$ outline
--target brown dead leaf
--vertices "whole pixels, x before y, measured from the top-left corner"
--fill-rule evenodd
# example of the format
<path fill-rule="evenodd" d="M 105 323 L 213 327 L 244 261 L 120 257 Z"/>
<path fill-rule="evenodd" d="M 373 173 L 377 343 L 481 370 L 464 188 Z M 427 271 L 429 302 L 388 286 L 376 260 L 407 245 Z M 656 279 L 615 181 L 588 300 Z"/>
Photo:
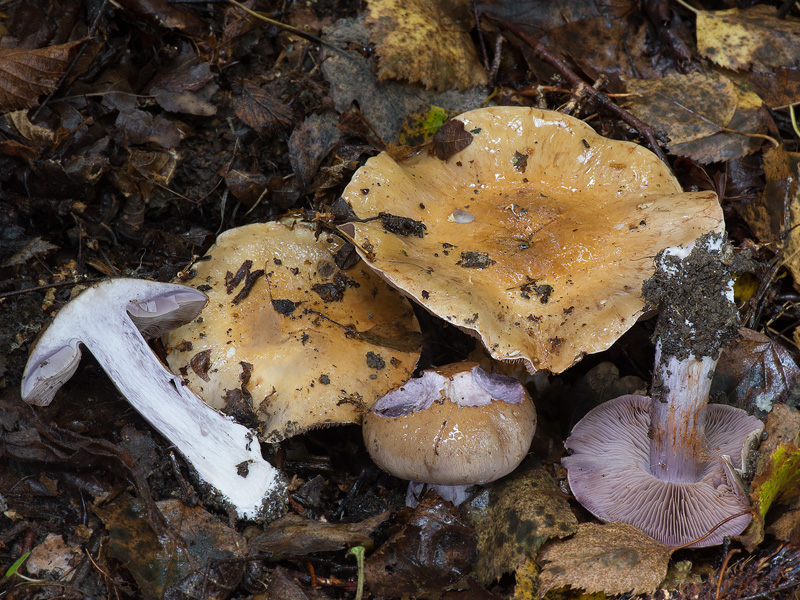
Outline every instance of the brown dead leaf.
<path fill-rule="evenodd" d="M 728 403 L 763 418 L 776 404 L 784 402 L 791 394 L 800 372 L 790 352 L 778 343 L 761 333 L 742 327 L 739 331 L 739 338 L 730 346 L 723 351 L 716 369 L 711 393 L 720 392 L 728 396 Z"/>
<path fill-rule="evenodd" d="M 578 533 L 568 540 L 546 546 L 538 556 L 537 561 L 544 564 L 539 579 L 539 594 L 541 598 L 548 590 L 566 586 L 584 589 L 588 592 L 604 592 L 608 594 L 621 594 L 625 593 L 642 594 L 654 592 L 666 575 L 668 565 L 673 549 L 662 545 L 630 525 L 612 522 L 603 525 L 588 523 L 578 525 Z"/>
<path fill-rule="evenodd" d="M 248 207 L 252 207 L 264 194 L 267 189 L 268 180 L 262 173 L 254 172 L 247 172 L 237 169 L 231 169 L 225 176 L 225 182 L 234 197 Z"/>
<path fill-rule="evenodd" d="M 289 514 L 267 525 L 262 533 L 252 540 L 250 546 L 258 551 L 276 554 L 303 555 L 313 552 L 328 552 L 341 550 L 349 547 L 371 543 L 370 537 L 381 523 L 391 516 L 388 511 L 357 523 L 331 523 L 304 518 L 293 514 Z"/>
<path fill-rule="evenodd" d="M 203 116 L 213 116 L 216 112 L 216 106 L 210 103 L 210 99 L 218 89 L 208 63 L 201 61 L 190 44 L 184 43 L 180 54 L 172 63 L 158 73 L 151 83 L 149 93 L 153 95 L 160 106 L 169 112 L 182 113 Z"/>
<path fill-rule="evenodd" d="M 787 151 L 782 145 L 765 153 L 763 157 L 763 166 L 766 182 L 762 195 L 755 209 L 751 209 L 745 217 L 748 221 L 760 221 L 761 226 L 754 230 L 762 235 L 769 234 L 769 238 L 761 238 L 762 242 L 776 242 L 784 227 L 785 213 L 784 207 L 789 206 L 789 236 L 784 248 L 785 264 L 793 275 L 795 288 L 800 289 L 800 215 L 800 187 L 797 182 L 800 175 L 800 153 Z M 764 222 L 771 225 L 768 231 L 764 231 Z"/>
<path fill-rule="evenodd" d="M 790 16 L 780 19 L 775 16 L 776 8 L 762 4 L 741 10 L 736 9 L 712 12 L 700 11 L 697 16 L 697 43 L 699 52 L 720 66 L 735 70 L 743 70 L 752 69 L 759 72 L 768 72 L 779 67 L 797 67 L 796 62 L 800 53 L 800 20 Z"/>
<path fill-rule="evenodd" d="M 624 81 L 629 92 L 634 95 L 630 100 L 630 109 L 640 118 L 658 130 L 668 134 L 670 141 L 670 146 L 705 138 L 719 131 L 729 123 L 735 113 L 737 105 L 736 91 L 732 82 L 719 74 L 692 73 L 687 75 L 673 73 L 663 78 L 648 80 L 626 78 Z"/>
<path fill-rule="evenodd" d="M 371 0 L 368 4 L 366 23 L 378 57 L 378 76 L 380 80 L 397 79 L 421 83 L 427 88 L 441 91 L 455 88 L 460 89 L 487 84 L 486 75 L 469 33 L 473 25 L 470 9 L 471 4 L 463 0 Z"/>
<path fill-rule="evenodd" d="M 13 48 L 0 48 L 0 112 L 28 108 L 38 105 L 38 97 L 54 90 L 67 68 L 81 41 L 74 42 L 32 50 Z"/>
<path fill-rule="evenodd" d="M 672 73 L 665 77 L 655 80 L 624 79 L 628 90 L 635 95 L 631 100 L 631 111 L 669 137 L 669 152 L 674 155 L 690 157 L 701 164 L 733 160 L 757 151 L 766 141 L 765 135 L 774 128 L 771 118 L 757 95 L 718 73 L 693 73 L 686 75 Z"/>
<path fill-rule="evenodd" d="M 451 503 L 443 501 L 437 494 L 429 492 L 392 537 L 366 560 L 364 575 L 368 588 L 376 597 L 398 597 L 404 595 L 412 595 L 416 598 L 438 598 L 444 588 L 463 578 L 472 569 L 476 556 L 476 534 Z"/>
<path fill-rule="evenodd" d="M 465 130 L 464 123 L 456 119 L 449 121 L 440 127 L 433 136 L 432 141 L 433 141 L 432 150 L 436 157 L 444 161 L 454 154 L 461 151 L 472 143 L 473 139 L 473 135 L 469 132 Z"/>
<path fill-rule="evenodd" d="M 578 523 L 565 497 L 551 476 L 536 461 L 526 461 L 513 474 L 485 488 L 463 508 L 478 533 L 478 561 L 475 572 L 480 582 L 487 584 L 506 573 L 514 572 L 527 558 L 535 556 L 541 546 L 549 539 L 557 537 L 562 538 L 577 531 Z"/>
<path fill-rule="evenodd" d="M 245 81 L 241 88 L 241 93 L 232 99 L 236 116 L 248 126 L 261 135 L 267 134 L 288 125 L 292 122 L 293 113 L 290 107 L 279 100 L 272 92 L 262 89 L 249 81 Z"/>

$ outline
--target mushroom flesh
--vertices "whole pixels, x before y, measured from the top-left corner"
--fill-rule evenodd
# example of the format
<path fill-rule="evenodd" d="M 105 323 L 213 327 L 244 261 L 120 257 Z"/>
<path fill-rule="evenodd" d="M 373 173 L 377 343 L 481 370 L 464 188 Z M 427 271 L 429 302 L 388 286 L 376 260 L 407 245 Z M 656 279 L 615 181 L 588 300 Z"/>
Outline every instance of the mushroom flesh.
<path fill-rule="evenodd" d="M 277 518 L 284 508 L 286 493 L 285 480 L 277 470 L 262 457 L 260 445 L 254 433 L 206 405 L 163 365 L 147 344 L 145 337 L 157 337 L 167 330 L 194 318 L 206 302 L 205 295 L 194 289 L 179 285 L 134 279 L 119 278 L 104 281 L 89 287 L 63 307 L 32 348 L 22 380 L 22 398 L 33 405 L 49 405 L 57 391 L 74 373 L 80 361 L 82 344 L 89 350 L 128 402 L 185 457 L 214 501 L 235 511 L 240 518 L 267 520 Z"/>

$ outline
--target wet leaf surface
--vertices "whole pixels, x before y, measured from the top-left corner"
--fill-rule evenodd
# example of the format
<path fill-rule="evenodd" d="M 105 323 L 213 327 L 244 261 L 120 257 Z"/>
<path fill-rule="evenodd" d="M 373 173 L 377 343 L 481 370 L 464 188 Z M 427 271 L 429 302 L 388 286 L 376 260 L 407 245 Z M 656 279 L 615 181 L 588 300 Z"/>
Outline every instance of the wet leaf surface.
<path fill-rule="evenodd" d="M 549 474 L 535 461 L 529 460 L 521 465 L 514 473 L 480 491 L 466 506 L 465 510 L 478 535 L 478 561 L 474 572 L 482 583 L 487 584 L 507 573 L 514 572 L 528 559 L 537 555 L 540 547 L 551 538 L 563 538 L 577 532 L 578 523 L 568 504 L 566 497 Z"/>
<path fill-rule="evenodd" d="M 477 556 L 475 531 L 464 520 L 450 503 L 443 503 L 436 493 L 429 492 L 416 508 L 406 517 L 386 543 L 366 560 L 365 573 L 367 587 L 374 595 L 385 596 L 411 594 L 420 598 L 437 598 L 444 588 L 458 581 L 472 570 Z"/>

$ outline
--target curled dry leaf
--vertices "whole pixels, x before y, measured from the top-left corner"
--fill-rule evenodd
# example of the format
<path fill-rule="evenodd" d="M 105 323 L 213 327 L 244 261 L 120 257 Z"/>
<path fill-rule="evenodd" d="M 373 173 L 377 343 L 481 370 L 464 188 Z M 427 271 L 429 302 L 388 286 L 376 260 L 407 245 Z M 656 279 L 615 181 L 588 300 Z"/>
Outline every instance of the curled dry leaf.
<path fill-rule="evenodd" d="M 785 402 L 790 397 L 797 382 L 800 371 L 791 353 L 777 342 L 762 333 L 742 327 L 739 331 L 739 338 L 730 346 L 723 350 L 714 375 L 715 379 L 711 393 L 718 392 L 727 393 L 729 404 L 742 408 L 762 418 L 777 404 Z"/>
<path fill-rule="evenodd" d="M 193 390 L 210 405 L 259 430 L 266 441 L 276 442 L 312 428 L 358 422 L 376 399 L 409 379 L 419 356 L 419 328 L 410 304 L 362 264 L 345 271 L 337 268 L 334 257 L 345 242 L 330 233 L 316 239 L 312 226 L 298 222 L 290 226 L 274 222 L 244 226 L 221 234 L 205 260 L 197 262 L 193 283 L 210 298 L 199 319 L 164 336 L 170 368 L 184 376 Z"/>
<path fill-rule="evenodd" d="M 582 588 L 588 592 L 604 592 L 608 594 L 644 594 L 653 593 L 664 579 L 673 549 L 662 545 L 632 526 L 621 523 L 609 523 L 602 525 L 587 523 L 578 525 L 578 532 L 568 540 L 547 546 L 539 554 L 536 561 L 544 564 L 539 579 L 539 598 L 553 588 L 565 587 Z"/>
<path fill-rule="evenodd" d="M 766 419 L 765 428 L 768 435 L 767 441 L 762 444 L 757 461 L 757 471 L 752 481 L 752 490 L 750 497 L 753 507 L 754 517 L 750 526 L 739 539 L 751 553 L 763 539 L 766 515 L 770 508 L 777 504 L 796 501 L 800 492 L 800 419 L 800 412 L 795 408 L 785 405 L 776 405 Z"/>
<path fill-rule="evenodd" d="M 399 163 L 386 152 L 370 159 L 356 174 L 342 195 L 360 220 L 340 226 L 372 268 L 432 313 L 480 337 L 494 359 L 520 361 L 530 370 L 564 371 L 584 354 L 605 350 L 632 326 L 645 305 L 640 294 L 642 282 L 653 274 L 652 256 L 665 247 L 689 243 L 703 233 L 722 227 L 722 213 L 713 192 L 685 193 L 665 165 L 650 152 L 634 144 L 602 138 L 583 122 L 559 113 L 519 107 L 492 107 L 464 113 L 457 119 L 474 138 L 470 144 L 444 161 L 422 151 Z M 380 212 L 417 224 L 422 236 L 407 235 L 381 218 Z"/>
<path fill-rule="evenodd" d="M 0 112 L 37 106 L 39 96 L 53 91 L 66 70 L 81 41 L 76 41 L 64 44 L 32 50 L 13 48 L 0 48 Z"/>

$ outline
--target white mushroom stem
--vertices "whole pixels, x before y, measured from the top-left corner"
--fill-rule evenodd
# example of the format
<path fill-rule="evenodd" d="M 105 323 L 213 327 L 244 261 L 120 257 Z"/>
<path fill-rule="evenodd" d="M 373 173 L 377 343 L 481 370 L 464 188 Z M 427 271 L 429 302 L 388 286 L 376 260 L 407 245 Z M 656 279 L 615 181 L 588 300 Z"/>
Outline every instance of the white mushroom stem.
<path fill-rule="evenodd" d="M 240 518 L 257 519 L 281 501 L 286 487 L 278 471 L 262 457 L 259 442 L 253 432 L 229 419 L 208 406 L 186 387 L 179 378 L 167 370 L 150 348 L 129 314 L 153 332 L 161 330 L 156 321 L 174 323 L 175 317 L 164 316 L 165 310 L 171 304 L 178 308 L 179 300 L 192 301 L 199 306 L 189 318 L 197 314 L 206 298 L 195 290 L 177 285 L 130 279 L 118 279 L 103 282 L 85 291 L 66 305 L 38 340 L 29 360 L 23 380 L 22 395 L 26 401 L 37 404 L 48 404 L 59 387 L 74 371 L 80 356 L 80 342 L 91 352 L 125 398 L 155 429 L 172 443 L 196 471 L 198 476 L 223 505 L 232 506 Z"/>
<path fill-rule="evenodd" d="M 706 409 L 714 370 L 718 360 L 708 356 L 697 358 L 693 355 L 683 360 L 671 356 L 661 359 L 661 343 L 659 339 L 656 346 L 656 371 L 654 379 L 658 386 L 652 393 L 653 400 L 650 414 L 651 424 L 650 472 L 659 479 L 676 483 L 694 483 L 701 479 L 702 465 L 698 458 L 704 455 L 703 449 L 705 437 Z"/>

